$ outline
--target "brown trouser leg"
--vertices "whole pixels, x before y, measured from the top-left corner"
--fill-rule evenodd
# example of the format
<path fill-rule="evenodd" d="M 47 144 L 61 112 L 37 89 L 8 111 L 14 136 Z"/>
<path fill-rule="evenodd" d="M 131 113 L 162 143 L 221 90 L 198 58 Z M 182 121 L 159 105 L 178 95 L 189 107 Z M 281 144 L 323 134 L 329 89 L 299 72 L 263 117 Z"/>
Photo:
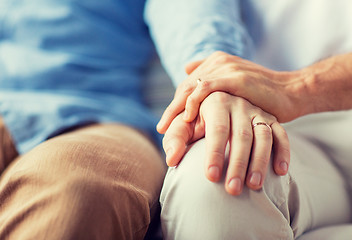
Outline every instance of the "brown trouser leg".
<path fill-rule="evenodd" d="M 12 161 L 12 160 L 18 156 L 18 154 L 16 150 L 11 137 L 6 128 L 2 118 L 0 116 L 0 176 L 2 175 L 1 174 L 5 169 Z M 0 205 L 1 207 L 1 203 L 0 201 Z"/>
<path fill-rule="evenodd" d="M 146 137 L 131 128 L 119 125 L 111 124 L 107 125 L 95 125 L 76 130 L 51 139 L 38 146 L 28 153 L 15 159 L 6 169 L 0 179 L 0 239 L 19 239 L 23 240 L 32 239 L 38 240 L 95 239 L 107 240 L 112 239 L 143 239 L 151 219 L 154 209 L 158 203 L 158 199 L 165 171 L 165 167 L 159 153 Z"/>

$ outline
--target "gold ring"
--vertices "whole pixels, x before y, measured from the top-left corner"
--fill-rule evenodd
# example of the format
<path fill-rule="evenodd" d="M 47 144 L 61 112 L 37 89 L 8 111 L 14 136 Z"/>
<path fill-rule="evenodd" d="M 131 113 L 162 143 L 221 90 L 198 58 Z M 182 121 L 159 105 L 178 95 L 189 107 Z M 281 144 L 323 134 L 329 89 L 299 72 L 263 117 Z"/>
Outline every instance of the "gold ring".
<path fill-rule="evenodd" d="M 261 125 L 263 125 L 269 128 L 271 133 L 272 131 L 272 129 L 270 125 L 264 122 L 256 122 L 258 123 L 254 123 L 252 126 L 253 130 L 256 126 Z"/>
<path fill-rule="evenodd" d="M 201 80 L 199 77 L 197 80 L 197 84 L 198 84 L 202 81 Z"/>

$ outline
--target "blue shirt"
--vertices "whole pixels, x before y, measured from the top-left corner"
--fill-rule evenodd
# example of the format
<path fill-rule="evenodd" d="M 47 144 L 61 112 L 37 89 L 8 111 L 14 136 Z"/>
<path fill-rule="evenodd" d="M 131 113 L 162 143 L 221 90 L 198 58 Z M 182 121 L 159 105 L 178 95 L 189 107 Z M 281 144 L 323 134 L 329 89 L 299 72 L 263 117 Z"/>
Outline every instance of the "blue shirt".
<path fill-rule="evenodd" d="M 173 81 L 175 86 L 181 83 L 186 77 L 184 70 L 185 65 L 191 61 L 198 60 L 208 57 L 212 53 L 219 50 L 248 59 L 252 57 L 254 44 L 251 39 L 251 33 L 256 34 L 256 32 L 251 32 L 246 29 L 259 29 L 252 25 L 252 16 L 246 16 L 249 8 L 247 0 L 239 1 L 241 0 L 147 0 L 145 11 L 145 19 L 149 26 L 151 34 L 154 40 L 162 62 Z"/>
<path fill-rule="evenodd" d="M 29 0 L 2 0 L 0 4 L 0 114 L 11 134 L 20 153 L 24 153 L 43 141 L 73 127 L 98 122 L 118 122 L 144 130 L 157 137 L 155 130 L 156 118 L 146 109 L 141 96 L 141 83 L 144 69 L 153 54 L 154 48 L 143 19 L 144 0 L 138 0 Z"/>

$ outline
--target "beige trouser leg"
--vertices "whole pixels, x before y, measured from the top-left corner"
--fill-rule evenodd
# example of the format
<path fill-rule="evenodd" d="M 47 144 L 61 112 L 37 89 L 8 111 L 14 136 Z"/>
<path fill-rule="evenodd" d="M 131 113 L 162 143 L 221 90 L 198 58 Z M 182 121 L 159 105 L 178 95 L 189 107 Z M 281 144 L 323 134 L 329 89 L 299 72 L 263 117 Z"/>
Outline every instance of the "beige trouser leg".
<path fill-rule="evenodd" d="M 311 230 L 328 226 L 349 223 L 351 219 L 351 207 L 348 184 L 334 162 L 330 160 L 331 154 L 314 140 L 301 134 L 289 134 L 291 145 L 291 164 L 288 175 L 280 177 L 274 174 L 271 166 L 262 191 L 251 191 L 246 188 L 240 197 L 229 196 L 224 189 L 224 183 L 211 183 L 204 176 L 205 143 L 203 139 L 193 145 L 177 168 L 169 168 L 161 195 L 162 213 L 162 227 L 166 239 L 193 240 L 201 239 L 205 240 L 232 239 L 245 240 L 249 239 L 272 240 L 280 239 L 285 240 L 294 239 Z"/>
<path fill-rule="evenodd" d="M 346 240 L 352 238 L 352 225 L 351 223 L 349 224 L 344 224 L 325 227 L 313 230 L 305 234 L 298 238 L 298 240 Z"/>
<path fill-rule="evenodd" d="M 138 132 L 130 128 L 119 125 L 94 125 L 70 132 L 46 141 L 28 153 L 15 159 L 7 168 L 0 178 L 0 239 L 66 240 L 113 239 L 143 239 L 156 206 L 164 175 L 165 169 L 163 162 L 158 152 L 148 139 Z"/>

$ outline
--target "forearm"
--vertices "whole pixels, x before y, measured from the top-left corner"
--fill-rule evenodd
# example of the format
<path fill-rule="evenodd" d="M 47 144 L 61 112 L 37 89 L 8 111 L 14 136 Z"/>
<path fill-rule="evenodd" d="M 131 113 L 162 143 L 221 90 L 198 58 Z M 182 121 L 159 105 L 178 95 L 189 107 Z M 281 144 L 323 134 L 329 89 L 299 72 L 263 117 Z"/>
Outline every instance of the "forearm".
<path fill-rule="evenodd" d="M 302 110 L 301 115 L 320 112 L 345 110 L 352 109 L 352 53 L 339 55 L 325 59 L 299 71 L 301 80 L 294 82 L 291 92 L 299 98 L 298 102 Z"/>

